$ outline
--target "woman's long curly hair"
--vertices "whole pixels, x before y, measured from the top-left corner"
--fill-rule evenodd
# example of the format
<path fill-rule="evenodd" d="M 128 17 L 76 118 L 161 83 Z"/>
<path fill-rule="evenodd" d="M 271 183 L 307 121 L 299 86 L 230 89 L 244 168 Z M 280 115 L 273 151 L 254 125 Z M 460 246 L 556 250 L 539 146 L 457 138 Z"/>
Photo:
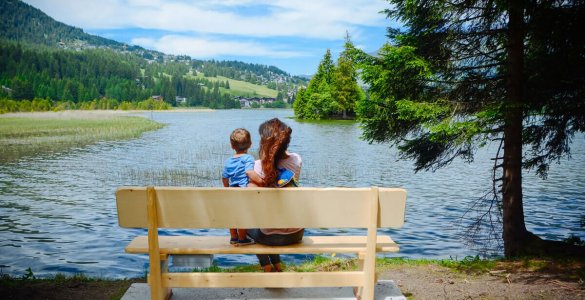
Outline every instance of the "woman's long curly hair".
<path fill-rule="evenodd" d="M 259 156 L 262 164 L 262 168 L 264 175 L 264 187 L 270 187 L 274 186 L 278 175 L 277 170 L 277 166 L 279 161 L 288 157 L 286 151 L 290 142 L 292 130 L 288 125 L 276 118 L 264 122 L 260 125 L 259 130 L 260 137 Z"/>

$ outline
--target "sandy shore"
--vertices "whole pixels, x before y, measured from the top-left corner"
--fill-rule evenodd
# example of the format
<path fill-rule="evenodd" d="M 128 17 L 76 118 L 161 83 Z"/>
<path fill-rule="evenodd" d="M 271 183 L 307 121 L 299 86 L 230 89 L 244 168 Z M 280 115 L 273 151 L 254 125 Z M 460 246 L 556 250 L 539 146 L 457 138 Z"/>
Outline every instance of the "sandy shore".
<path fill-rule="evenodd" d="M 133 115 L 144 113 L 156 112 L 157 113 L 185 113 L 206 112 L 215 111 L 212 109 L 193 109 L 179 108 L 181 109 L 159 110 L 155 111 L 145 110 L 130 110 L 126 111 L 120 110 L 69 110 L 53 112 L 52 111 L 44 112 L 23 112 L 0 114 L 0 118 L 24 118 L 55 119 L 94 119 L 115 117 Z"/>

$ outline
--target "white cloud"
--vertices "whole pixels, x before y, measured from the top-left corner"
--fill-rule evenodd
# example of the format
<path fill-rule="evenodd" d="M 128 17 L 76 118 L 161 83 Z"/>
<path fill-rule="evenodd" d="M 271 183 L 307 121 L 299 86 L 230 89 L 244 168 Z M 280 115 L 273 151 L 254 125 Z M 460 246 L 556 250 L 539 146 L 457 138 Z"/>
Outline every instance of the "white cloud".
<path fill-rule="evenodd" d="M 127 0 L 128 5 L 131 6 L 145 6 L 158 7 L 164 3 L 162 0 Z"/>
<path fill-rule="evenodd" d="M 327 48 L 338 52 L 347 31 L 349 31 L 352 41 L 368 52 L 378 48 L 385 40 L 383 28 L 391 24 L 380 11 L 390 6 L 386 1 L 377 0 L 168 0 L 23 0 L 41 10 L 58 21 L 112 38 L 118 37 L 122 41 L 171 54 L 186 54 L 196 58 L 240 57 L 257 58 L 264 58 L 295 74 L 311 74 Z"/>
<path fill-rule="evenodd" d="M 155 39 L 146 37 L 132 39 L 132 43 L 138 45 L 148 48 L 171 54 L 185 54 L 199 58 L 209 58 L 221 56 L 240 56 L 259 57 L 282 58 L 288 58 L 305 56 L 305 53 L 291 51 L 281 50 L 270 48 L 254 42 L 223 41 L 217 40 L 212 40 L 176 35 L 166 35 L 159 39 Z"/>
<path fill-rule="evenodd" d="M 387 20 L 379 11 L 387 7 L 388 3 L 377 0 L 355 0 L 347 1 L 323 0 L 318 1 L 268 0 L 191 1 L 131 0 L 111 0 L 91 1 L 65 0 L 24 0 L 60 21 L 86 29 L 142 28 L 187 33 L 223 34 L 262 37 L 288 36 L 327 39 L 342 39 L 346 30 L 352 32 L 361 26 L 386 26 Z"/>

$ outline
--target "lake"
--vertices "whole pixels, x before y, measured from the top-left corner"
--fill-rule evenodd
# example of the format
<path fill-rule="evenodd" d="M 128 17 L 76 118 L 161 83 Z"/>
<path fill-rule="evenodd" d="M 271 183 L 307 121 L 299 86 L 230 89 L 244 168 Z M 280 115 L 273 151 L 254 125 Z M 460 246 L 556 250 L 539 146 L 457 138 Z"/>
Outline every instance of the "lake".
<path fill-rule="evenodd" d="M 359 187 L 369 186 L 402 187 L 407 190 L 406 222 L 403 228 L 380 230 L 380 234 L 389 233 L 401 246 L 400 252 L 390 256 L 417 258 L 460 258 L 480 253 L 464 244 L 461 233 L 471 216 L 464 213 L 491 187 L 491 158 L 495 153 L 496 145 L 489 145 L 479 150 L 473 164 L 456 161 L 439 171 L 414 173 L 412 161 L 400 160 L 395 150 L 384 144 L 370 144 L 360 139 L 361 131 L 357 123 L 348 121 L 320 122 L 300 122 L 292 119 L 292 110 L 230 110 L 180 113 L 159 112 L 145 113 L 145 117 L 168 124 L 164 129 L 143 134 L 141 138 L 127 141 L 103 142 L 91 146 L 0 165 L 0 270 L 2 274 L 21 275 L 30 267 L 37 276 L 60 273 L 71 274 L 77 273 L 114 278 L 143 276 L 148 262 L 147 256 L 124 254 L 124 247 L 135 235 L 146 234 L 145 230 L 125 229 L 118 227 L 114 192 L 118 186 L 138 185 L 221 186 L 220 175 L 224 160 L 232 154 L 229 144 L 229 133 L 237 127 L 245 127 L 252 133 L 253 143 L 250 153 L 257 157 L 259 138 L 257 130 L 260 123 L 274 117 L 281 118 L 293 128 L 289 151 L 301 154 L 303 161 L 300 183 L 304 186 L 326 186 Z M 573 139 L 571 160 L 552 165 L 547 181 L 537 178 L 533 172 L 524 174 L 525 219 L 528 229 L 544 238 L 561 240 L 572 234 L 585 240 L 585 230 L 580 223 L 585 211 L 585 135 L 578 135 Z M 256 256 L 246 255 L 216 256 L 216 262 L 221 266 L 256 263 Z M 163 231 L 167 235 L 191 233 L 210 235 L 227 235 L 227 229 Z M 335 230 L 309 229 L 308 234 L 353 234 L 355 230 Z M 284 256 L 286 262 L 301 262 L 307 256 Z"/>

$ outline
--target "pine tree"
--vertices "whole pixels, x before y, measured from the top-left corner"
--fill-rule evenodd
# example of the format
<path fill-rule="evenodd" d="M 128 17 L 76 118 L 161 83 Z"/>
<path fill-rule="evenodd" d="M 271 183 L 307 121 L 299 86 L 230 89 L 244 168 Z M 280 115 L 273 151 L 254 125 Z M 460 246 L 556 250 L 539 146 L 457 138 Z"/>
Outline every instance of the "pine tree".
<path fill-rule="evenodd" d="M 384 45 L 376 56 L 358 53 L 364 81 L 370 85 L 370 100 L 359 104 L 359 112 L 366 139 L 370 141 L 390 142 L 397 146 L 404 158 L 415 159 L 416 170 L 435 170 L 459 158 L 472 162 L 476 149 L 492 141 L 497 143 L 493 165 L 493 183 L 479 203 L 487 208 L 470 228 L 472 241 L 482 243 L 475 234 L 486 224 L 492 238 L 498 234 L 498 214 L 501 207 L 502 235 L 505 256 L 569 252 L 584 254 L 583 248 L 573 248 L 562 242 L 544 241 L 526 229 L 524 218 L 522 169 L 535 169 L 544 179 L 551 163 L 569 156 L 570 142 L 575 133 L 585 131 L 585 35 L 581 32 L 585 25 L 585 1 L 521 1 L 513 0 L 489 1 L 389 0 L 393 8 L 386 11 L 389 17 L 397 19 L 404 27 L 388 30 L 394 45 Z"/>
<path fill-rule="evenodd" d="M 348 115 L 353 116 L 354 114 L 356 102 L 357 102 L 365 98 L 363 91 L 358 85 L 357 80 L 357 75 L 353 61 L 350 54 L 354 49 L 353 43 L 351 42 L 348 32 L 345 39 L 344 51 L 342 51 L 338 59 L 337 66 L 334 73 L 333 97 L 336 103 L 336 112 L 341 112 L 344 119 L 348 117 Z"/>
<path fill-rule="evenodd" d="M 306 90 L 302 96 L 297 95 L 296 104 L 295 114 L 297 118 L 306 119 L 319 119 L 327 117 L 336 105 L 332 105 L 334 101 L 332 94 L 332 87 L 335 68 L 329 48 L 325 54 L 318 67 L 317 73 L 312 78 Z"/>
<path fill-rule="evenodd" d="M 305 107 L 306 103 L 305 95 L 306 89 L 302 86 L 297 93 L 293 104 L 293 110 L 296 117 L 300 119 L 305 119 L 306 117 L 304 114 Z"/>

